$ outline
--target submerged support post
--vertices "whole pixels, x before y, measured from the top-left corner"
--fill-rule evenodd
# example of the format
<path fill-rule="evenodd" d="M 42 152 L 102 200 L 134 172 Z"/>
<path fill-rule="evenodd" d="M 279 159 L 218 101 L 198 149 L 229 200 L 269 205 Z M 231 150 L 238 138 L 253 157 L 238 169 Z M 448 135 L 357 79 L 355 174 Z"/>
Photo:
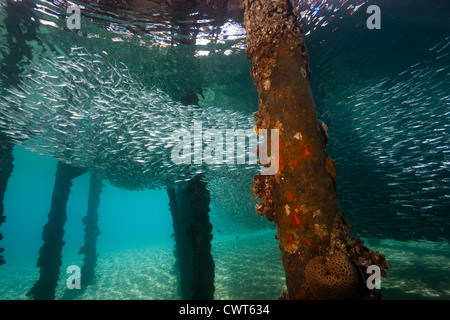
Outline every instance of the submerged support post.
<path fill-rule="evenodd" d="M 206 187 L 207 183 L 203 181 L 201 176 L 197 176 L 188 183 L 187 194 L 189 197 L 189 203 L 190 219 L 187 230 L 192 249 L 193 268 L 192 297 L 193 300 L 212 300 L 214 297 L 214 288 L 215 266 L 211 252 L 212 226 L 209 220 L 209 214 L 210 194 Z"/>
<path fill-rule="evenodd" d="M 185 231 L 186 221 L 187 219 L 185 215 L 180 212 L 177 197 L 177 191 L 173 188 L 168 189 L 169 203 L 173 224 L 175 244 L 175 250 L 174 254 L 176 259 L 176 267 L 178 272 L 179 292 L 182 298 L 186 300 L 191 299 L 191 290 L 190 285 L 192 282 L 192 263 L 191 265 L 192 250 L 189 245 L 187 233 Z"/>
<path fill-rule="evenodd" d="M 98 255 L 96 248 L 97 238 L 100 234 L 98 223 L 98 209 L 100 201 L 100 197 L 103 187 L 102 180 L 91 172 L 88 204 L 87 214 L 82 221 L 85 227 L 85 242 L 82 248 L 80 249 L 79 254 L 84 254 L 84 263 L 81 269 L 81 285 L 84 290 L 88 285 L 92 284 L 95 279 L 95 269 Z"/>
<path fill-rule="evenodd" d="M 1 83 L 0 94 L 4 94 L 7 87 L 17 85 L 20 79 L 21 67 L 27 60 L 32 61 L 32 51 L 28 41 L 37 40 L 39 44 L 41 42 L 37 37 L 36 30 L 40 23 L 34 19 L 35 15 L 33 9 L 34 5 L 28 0 L 24 1 L 26 4 L 13 1 L 7 0 L 3 10 L 5 11 L 6 15 L 4 22 L 6 30 L 6 47 L 0 47 L 0 54 L 3 58 L 0 65 L 0 79 Z M 13 144 L 10 138 L 0 131 L 0 227 L 6 219 L 4 215 L 4 206 L 3 201 L 8 181 L 13 169 Z M 1 254 L 5 249 L 0 247 L 0 265 L 4 264 L 5 260 Z M 0 232 L 0 241 L 3 237 Z"/>
<path fill-rule="evenodd" d="M 183 299 L 196 300 L 212 300 L 214 297 L 214 286 L 215 266 L 211 252 L 212 226 L 209 220 L 209 211 L 210 195 L 205 184 L 200 175 L 189 181 L 186 187 L 182 188 L 168 190 L 171 211 L 172 213 L 176 245 L 177 261 L 180 274 L 181 289 Z"/>
<path fill-rule="evenodd" d="M 2 224 L 7 219 L 4 215 L 4 205 L 3 201 L 8 181 L 13 169 L 13 155 L 12 153 L 13 149 L 13 145 L 11 141 L 4 133 L 0 132 L 0 228 Z M 4 257 L 1 254 L 4 250 L 4 248 L 0 247 L 0 266 L 5 263 Z M 0 240 L 3 240 L 3 236 L 0 232 Z"/>
<path fill-rule="evenodd" d="M 309 82 L 310 73 L 306 50 L 291 0 L 245 0 L 244 24 L 247 31 L 248 57 L 252 62 L 251 74 L 259 95 L 259 110 L 255 116 L 257 133 L 262 129 L 279 129 L 279 159 L 271 159 L 279 163 L 279 172 L 271 176 L 260 175 L 255 177 L 252 189 L 256 198 L 262 198 L 262 203 L 257 205 L 257 212 L 277 224 L 277 238 L 286 275 L 287 292 L 282 297 L 288 299 L 348 299 L 373 297 L 374 292 L 366 288 L 366 270 L 369 265 L 377 265 L 383 272 L 390 267 L 385 261 L 383 255 L 365 248 L 359 239 L 351 237 L 347 220 L 338 207 L 336 191 L 336 165 L 326 152 L 328 133 L 325 125 L 318 120 Z"/>
<path fill-rule="evenodd" d="M 50 211 L 48 217 L 48 221 L 43 230 L 42 236 L 43 244 L 39 251 L 39 257 L 36 265 L 40 268 L 40 277 L 26 295 L 31 296 L 36 300 L 51 300 L 55 299 L 55 291 L 59 277 L 60 269 L 62 262 L 62 249 L 64 245 L 63 237 L 64 233 L 64 225 L 67 219 L 67 212 L 66 208 L 72 184 L 72 180 L 84 173 L 85 169 L 78 168 L 64 163 L 58 162 Z"/>

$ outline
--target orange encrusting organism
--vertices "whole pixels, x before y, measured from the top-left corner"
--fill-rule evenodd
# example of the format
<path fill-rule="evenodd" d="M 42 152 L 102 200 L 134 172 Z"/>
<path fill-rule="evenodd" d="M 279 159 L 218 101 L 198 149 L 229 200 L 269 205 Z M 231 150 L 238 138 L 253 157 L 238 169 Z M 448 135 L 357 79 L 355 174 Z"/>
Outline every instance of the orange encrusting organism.
<path fill-rule="evenodd" d="M 310 156 L 311 154 L 310 149 L 309 151 L 308 145 L 304 145 L 303 148 L 303 154 L 306 156 Z"/>
<path fill-rule="evenodd" d="M 304 222 L 302 218 L 297 215 L 299 214 L 295 213 L 293 214 L 292 215 L 292 224 L 297 227 L 302 226 Z"/>
<path fill-rule="evenodd" d="M 287 201 L 291 202 L 294 200 L 294 196 L 293 195 L 289 190 L 286 195 L 286 197 Z"/>

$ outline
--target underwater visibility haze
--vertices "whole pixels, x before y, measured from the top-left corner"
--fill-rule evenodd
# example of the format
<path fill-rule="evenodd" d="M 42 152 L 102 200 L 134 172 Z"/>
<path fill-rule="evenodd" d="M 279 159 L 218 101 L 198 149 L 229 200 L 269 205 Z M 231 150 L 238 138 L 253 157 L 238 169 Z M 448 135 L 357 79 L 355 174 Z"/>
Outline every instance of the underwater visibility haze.
<path fill-rule="evenodd" d="M 243 300 L 298 299 L 425 299 L 446 300 L 450 298 L 450 138 L 450 2 L 442 0 L 423 1 L 367 0 L 244 0 L 168 1 L 150 0 L 100 1 L 0 0 L 0 300 L 48 299 Z M 276 175 L 266 175 L 251 154 L 270 141 L 252 140 L 264 128 L 281 129 L 280 142 L 271 143 L 273 165 L 275 146 L 280 148 Z M 326 145 L 323 158 L 327 183 L 320 185 L 321 178 L 307 178 L 309 165 L 289 156 L 307 157 Z M 313 111 L 291 141 L 284 137 L 292 124 L 302 123 L 302 116 L 289 111 L 289 101 L 298 95 L 304 114 L 313 98 Z M 381 288 L 364 288 L 368 265 L 381 267 Z M 243 132 L 243 138 L 231 136 L 232 151 L 208 148 L 207 141 L 229 145 L 226 132 Z M 328 210 L 320 206 L 329 200 L 339 211 L 329 225 L 321 220 Z M 319 197 L 319 187 L 336 193 L 336 201 Z M 296 78 L 306 82 L 313 96 L 296 87 Z M 306 135 L 311 122 L 316 126 L 320 139 Z M 308 141 L 293 153 L 286 152 L 295 141 Z M 330 280 L 326 272 L 336 272 L 342 281 Z M 276 41 L 295 43 L 285 51 Z M 297 204 L 295 192 L 306 194 Z M 297 190 L 283 189 L 287 186 L 300 185 Z M 323 239 L 329 239 L 330 248 L 324 248 Z M 232 162 L 217 161 L 227 155 Z M 302 269 L 300 279 L 291 274 Z M 291 91 L 282 94 L 285 82 Z M 311 214 L 302 216 L 296 208 Z M 289 36 L 278 37 L 276 31 Z"/>

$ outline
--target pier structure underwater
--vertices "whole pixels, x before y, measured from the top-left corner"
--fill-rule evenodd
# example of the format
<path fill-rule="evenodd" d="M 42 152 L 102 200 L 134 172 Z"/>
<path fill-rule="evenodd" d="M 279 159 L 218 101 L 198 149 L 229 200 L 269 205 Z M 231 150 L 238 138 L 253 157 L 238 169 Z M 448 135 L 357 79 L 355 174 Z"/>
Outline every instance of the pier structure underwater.
<path fill-rule="evenodd" d="M 286 273 L 287 292 L 282 293 L 282 299 L 362 299 L 375 298 L 374 292 L 367 289 L 365 284 L 367 276 L 366 270 L 369 265 L 376 265 L 383 269 L 389 268 L 382 254 L 366 249 L 358 238 L 351 237 L 346 219 L 337 206 L 335 162 L 325 153 L 328 134 L 325 124 L 318 120 L 309 83 L 310 74 L 306 50 L 291 1 L 247 0 L 230 8 L 243 10 L 244 25 L 247 30 L 247 54 L 253 65 L 251 72 L 259 97 L 259 110 L 255 116 L 256 133 L 264 129 L 276 129 L 280 131 L 279 160 L 272 157 L 272 161 L 278 161 L 278 172 L 274 175 L 256 175 L 252 189 L 256 198 L 261 198 L 262 202 L 257 204 L 255 212 L 276 223 L 281 255 Z M 211 253 L 212 227 L 208 217 L 210 197 L 206 182 L 201 175 L 194 175 L 184 186 L 168 187 L 169 204 L 172 215 L 181 295 L 184 299 L 214 299 L 214 262 Z M 59 156 L 50 211 L 42 234 L 43 244 L 40 250 L 37 265 L 40 269 L 40 277 L 26 295 L 39 300 L 54 299 L 62 261 L 64 226 L 67 219 L 66 208 L 73 180 L 90 169 L 70 165 L 71 152 L 65 150 Z M 81 276 L 84 289 L 95 280 L 96 250 L 96 240 L 99 234 L 97 213 L 102 187 L 102 175 L 97 169 L 92 172 L 90 185 L 88 211 L 83 221 L 85 228 L 85 244 L 79 251 L 85 255 Z M 25 41 L 8 43 L 14 59 L 7 59 L 4 65 L 17 66 L 21 58 L 18 52 L 32 60 L 26 41 L 36 37 L 35 24 L 29 25 L 25 33 L 15 24 L 14 9 L 17 4 L 8 1 L 10 34 Z M 6 134 L 2 134 L 2 159 L 5 163 L 2 176 L 2 195 L 12 168 L 11 145 Z M 197 92 L 189 91 L 182 100 L 185 104 L 196 106 L 201 88 L 196 87 Z M 11 67 L 8 74 L 19 83 L 20 70 Z M 181 28 L 181 42 L 193 43 L 185 40 L 190 37 L 186 29 Z M 176 18 L 183 19 L 178 12 Z M 192 54 L 188 60 L 194 59 Z"/>
<path fill-rule="evenodd" d="M 154 17 L 156 24 L 170 23 L 162 29 L 170 36 L 158 40 L 160 46 L 145 46 L 141 37 L 148 31 L 142 24 L 120 28 L 112 23 L 104 28 L 116 35 L 127 37 L 138 36 L 137 45 L 123 43 L 123 53 L 93 45 L 77 32 L 64 30 L 72 40 L 80 41 L 77 45 L 61 48 L 41 40 L 50 34 L 39 34 L 41 26 L 32 1 L 5 1 L 6 47 L 1 47 L 0 126 L 0 269 L 4 263 L 1 228 L 7 219 L 3 202 L 9 179 L 14 169 L 14 144 L 57 161 L 48 219 L 42 230 L 42 244 L 37 262 L 39 277 L 25 295 L 34 300 L 55 300 L 61 270 L 67 207 L 74 179 L 89 173 L 87 212 L 83 219 L 84 243 L 78 252 L 84 256 L 81 272 L 82 291 L 66 290 L 63 299 L 75 299 L 96 282 L 96 267 L 98 263 L 99 210 L 105 183 L 130 191 L 164 189 L 168 197 L 167 208 L 171 218 L 174 244 L 173 251 L 179 298 L 187 300 L 214 300 L 217 262 L 212 254 L 213 240 L 212 204 L 219 192 L 236 194 L 245 200 L 222 204 L 230 218 L 246 224 L 244 203 L 250 205 L 259 222 L 269 223 L 277 242 L 286 282 L 286 291 L 280 289 L 279 300 L 351 300 L 382 299 L 380 291 L 366 285 L 374 266 L 384 278 L 391 267 L 383 253 L 368 248 L 357 234 L 362 228 L 365 233 L 394 234 L 395 225 L 386 227 L 390 220 L 373 215 L 381 207 L 378 198 L 371 204 L 363 197 L 346 198 L 345 193 L 359 189 L 368 194 L 375 184 L 349 178 L 349 168 L 367 168 L 369 178 L 381 182 L 374 160 L 356 149 L 351 156 L 345 145 L 332 146 L 335 152 L 329 152 L 329 141 L 353 124 L 339 116 L 331 131 L 323 118 L 332 119 L 333 113 L 319 110 L 318 105 L 335 103 L 339 108 L 352 98 L 358 103 L 347 110 L 347 114 L 357 113 L 357 105 L 365 103 L 360 93 L 344 88 L 342 78 L 363 84 L 364 76 L 353 71 L 336 77 L 335 67 L 349 64 L 344 57 L 318 56 L 322 42 L 306 41 L 304 27 L 313 25 L 302 10 L 328 14 L 324 5 L 317 8 L 295 0 L 126 1 L 121 5 L 99 0 L 97 7 L 128 19 L 129 12 L 138 12 L 145 18 Z M 253 150 L 260 157 L 258 165 L 210 165 L 206 163 L 172 163 L 173 133 L 179 129 L 189 132 L 195 122 L 218 131 L 254 128 L 255 134 L 265 142 Z M 197 48 L 202 41 L 201 26 L 210 24 L 210 42 L 206 47 L 211 55 L 225 48 L 225 40 L 220 38 L 221 29 L 233 22 L 240 24 L 245 40 L 234 45 L 244 52 L 249 76 L 241 83 L 223 84 L 222 75 L 208 70 L 207 54 Z M 411 77 L 439 77 L 430 86 L 440 103 L 449 103 L 443 88 L 448 80 L 439 78 L 446 67 L 430 71 L 410 62 Z M 399 105 L 414 103 L 424 95 L 391 83 L 388 77 L 375 88 L 392 84 L 392 88 L 370 94 L 403 99 Z M 387 124 L 364 123 L 369 117 L 362 110 L 362 121 L 371 131 L 351 146 L 355 149 L 367 147 L 382 163 L 387 156 L 379 156 L 369 138 L 381 130 L 391 130 Z M 435 188 L 418 187 L 418 182 L 397 195 L 392 203 L 419 211 L 407 198 L 419 195 L 434 197 Z M 436 205 L 436 212 L 429 221 L 439 232 L 427 231 L 426 236 L 447 237 L 444 203 Z M 413 237 L 420 220 L 404 218 L 399 210 L 392 219 L 402 231 L 394 237 Z M 382 165 L 392 165 L 401 179 L 419 178 L 420 164 L 395 167 L 393 158 Z M 331 84 L 321 85 L 325 77 L 311 72 L 312 61 L 321 66 L 333 63 Z M 223 54 L 227 60 L 217 67 L 232 80 L 239 68 L 228 63 L 243 59 Z M 435 175 L 442 181 L 448 181 L 444 165 L 439 166 L 440 171 L 420 177 L 429 183 Z M 133 64 L 134 54 L 149 51 L 157 56 L 154 62 L 143 54 L 143 65 Z M 413 155 L 417 146 L 394 140 L 391 147 L 407 148 Z M 356 212 L 364 212 L 370 221 L 382 221 L 384 226 L 360 222 Z M 241 96 L 252 96 L 232 111 L 225 106 L 231 101 L 244 100 Z M 441 54 L 449 45 L 433 46 L 426 53 Z M 434 123 L 425 131 L 431 133 L 446 131 Z M 446 159 L 441 145 L 430 153 Z M 223 105 L 207 108 L 205 101 L 223 101 Z M 394 125 L 409 127 L 417 123 L 404 120 Z M 264 174 L 264 167 L 277 167 L 275 174 Z M 261 150 L 267 151 L 270 164 L 261 160 Z M 344 153 L 346 165 L 343 171 L 337 170 Z M 332 96 L 340 89 L 346 94 L 341 100 Z M 235 92 L 247 80 L 251 82 L 251 87 Z M 93 14 L 86 21 L 104 23 Z M 61 17 L 68 18 L 64 14 L 67 4 L 60 4 Z M 352 10 L 351 19 L 361 12 L 353 5 Z M 430 135 L 426 142 L 443 141 Z M 308 55 L 310 43 L 316 55 Z M 429 61 L 442 61 L 445 54 Z M 341 171 L 347 180 L 340 184 Z M 400 183 L 392 180 L 387 189 Z M 401 77 L 406 71 L 396 70 Z M 440 162 L 432 160 L 430 166 Z M 88 6 L 89 13 L 96 11 Z M 350 132 L 362 131 L 359 127 Z"/>

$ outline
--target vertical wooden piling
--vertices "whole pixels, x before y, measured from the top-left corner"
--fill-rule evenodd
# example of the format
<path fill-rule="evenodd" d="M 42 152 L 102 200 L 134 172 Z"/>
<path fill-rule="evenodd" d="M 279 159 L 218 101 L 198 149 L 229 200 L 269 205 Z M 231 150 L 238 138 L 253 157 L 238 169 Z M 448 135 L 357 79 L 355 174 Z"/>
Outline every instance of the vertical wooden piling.
<path fill-rule="evenodd" d="M 374 297 L 374 292 L 366 288 L 367 266 L 374 264 L 382 269 L 389 268 L 382 255 L 365 248 L 359 239 L 351 237 L 347 220 L 339 210 L 336 192 L 336 165 L 326 152 L 328 134 L 326 126 L 318 120 L 309 81 L 310 73 L 306 49 L 292 3 L 288 0 L 244 0 L 244 24 L 247 31 L 248 57 L 252 62 L 251 74 L 259 95 L 259 110 L 255 116 L 256 131 L 263 129 L 279 129 L 279 158 L 271 161 L 278 161 L 279 171 L 274 175 L 256 175 L 252 189 L 256 198 L 261 198 L 262 202 L 257 205 L 257 213 L 276 223 L 282 262 L 286 273 L 287 293 L 282 296 L 287 299 L 348 299 Z"/>

